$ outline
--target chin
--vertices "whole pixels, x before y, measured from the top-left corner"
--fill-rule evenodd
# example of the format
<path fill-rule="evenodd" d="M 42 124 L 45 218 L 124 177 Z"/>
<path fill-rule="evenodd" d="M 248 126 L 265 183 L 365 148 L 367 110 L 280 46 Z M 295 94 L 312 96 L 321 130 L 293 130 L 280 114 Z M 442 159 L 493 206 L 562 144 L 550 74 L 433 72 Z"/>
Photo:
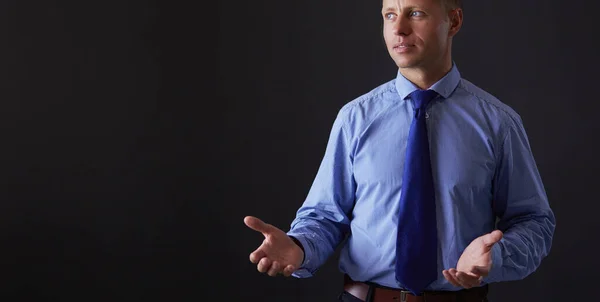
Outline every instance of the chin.
<path fill-rule="evenodd" d="M 415 67 L 419 65 L 417 60 L 409 60 L 402 58 L 396 58 L 394 61 L 399 68 L 410 68 Z"/>
<path fill-rule="evenodd" d="M 393 53 L 392 58 L 396 64 L 399 68 L 409 68 L 414 67 L 418 65 L 420 61 L 419 58 L 418 58 L 413 55 L 402 55 L 394 54 Z"/>

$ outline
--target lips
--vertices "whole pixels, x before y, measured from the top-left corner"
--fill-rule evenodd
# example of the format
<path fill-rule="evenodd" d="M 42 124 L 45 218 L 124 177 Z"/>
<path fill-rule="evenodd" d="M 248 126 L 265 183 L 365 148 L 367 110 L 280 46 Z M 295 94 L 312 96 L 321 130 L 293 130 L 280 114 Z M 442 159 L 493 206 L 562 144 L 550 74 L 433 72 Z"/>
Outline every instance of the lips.
<path fill-rule="evenodd" d="M 398 48 L 399 49 L 403 48 L 414 47 L 414 44 L 404 43 L 398 43 L 394 44 L 393 48 L 396 49 Z"/>
<path fill-rule="evenodd" d="M 414 49 L 415 45 L 413 44 L 411 44 L 404 42 L 400 43 L 397 43 L 393 45 L 393 51 L 398 54 L 403 54 L 412 52 L 415 48 Z"/>

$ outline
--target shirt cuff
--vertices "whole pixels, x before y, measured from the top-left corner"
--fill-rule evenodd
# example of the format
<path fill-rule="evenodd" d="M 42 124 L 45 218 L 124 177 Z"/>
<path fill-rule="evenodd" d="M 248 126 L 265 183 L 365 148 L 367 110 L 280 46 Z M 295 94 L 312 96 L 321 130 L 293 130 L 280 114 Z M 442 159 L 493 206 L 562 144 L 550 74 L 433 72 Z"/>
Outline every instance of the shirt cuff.
<path fill-rule="evenodd" d="M 492 254 L 492 264 L 490 272 L 483 280 L 485 283 L 489 283 L 498 282 L 502 280 L 503 271 L 503 267 L 502 245 L 503 243 L 502 240 L 493 245 L 491 252 Z"/>
<path fill-rule="evenodd" d="M 301 245 L 304 252 L 304 258 L 300 267 L 291 275 L 298 278 L 305 278 L 312 277 L 314 273 L 310 268 L 311 261 L 313 258 L 313 252 L 306 238 L 303 234 L 288 233 L 288 236 L 295 238 Z"/>

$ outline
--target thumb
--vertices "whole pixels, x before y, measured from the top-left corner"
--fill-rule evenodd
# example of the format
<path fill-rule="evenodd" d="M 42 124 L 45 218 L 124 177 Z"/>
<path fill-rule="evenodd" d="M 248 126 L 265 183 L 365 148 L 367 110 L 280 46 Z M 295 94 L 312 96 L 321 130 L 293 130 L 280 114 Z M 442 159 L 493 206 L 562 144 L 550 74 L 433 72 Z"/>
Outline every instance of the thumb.
<path fill-rule="evenodd" d="M 482 238 L 483 242 L 486 247 L 491 247 L 496 243 L 502 239 L 503 235 L 503 233 L 499 230 L 494 230 L 494 231 L 490 233 L 483 236 Z"/>
<path fill-rule="evenodd" d="M 272 233 L 275 229 L 275 227 L 269 224 L 268 224 L 257 218 L 252 216 L 246 216 L 244 219 L 244 223 L 250 228 L 256 231 L 260 232 L 264 235 L 266 235 Z"/>

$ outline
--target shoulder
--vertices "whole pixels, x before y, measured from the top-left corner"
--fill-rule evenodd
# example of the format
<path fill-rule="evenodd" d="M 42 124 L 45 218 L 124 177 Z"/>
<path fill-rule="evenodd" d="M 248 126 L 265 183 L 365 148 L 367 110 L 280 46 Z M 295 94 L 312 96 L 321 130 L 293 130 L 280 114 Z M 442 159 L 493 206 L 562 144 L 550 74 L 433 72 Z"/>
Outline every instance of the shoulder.
<path fill-rule="evenodd" d="M 502 125 L 510 127 L 518 126 L 522 123 L 521 116 L 510 106 L 492 94 L 476 85 L 467 79 L 461 78 L 461 79 L 457 88 L 457 93 L 465 99 L 471 101 L 491 118 L 499 119 Z"/>
<path fill-rule="evenodd" d="M 396 91 L 395 84 L 395 80 L 390 80 L 380 85 L 344 104 L 339 110 L 337 119 L 346 124 L 354 124 L 367 122 L 375 117 L 380 113 L 386 110 L 396 99 L 400 99 Z"/>

